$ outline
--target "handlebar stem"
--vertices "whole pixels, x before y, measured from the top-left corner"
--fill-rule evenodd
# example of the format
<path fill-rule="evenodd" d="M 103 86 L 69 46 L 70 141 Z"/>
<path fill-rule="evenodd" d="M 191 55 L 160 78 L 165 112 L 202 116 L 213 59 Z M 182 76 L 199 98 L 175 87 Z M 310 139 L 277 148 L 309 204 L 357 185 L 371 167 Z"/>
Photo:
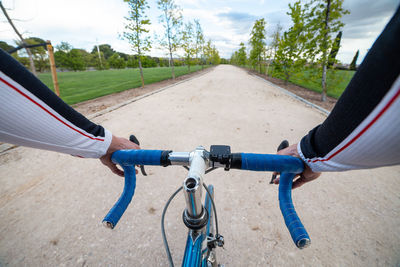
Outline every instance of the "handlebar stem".
<path fill-rule="evenodd" d="M 208 159 L 205 155 L 205 149 L 202 147 L 197 147 L 194 151 L 190 152 L 190 167 L 187 178 L 184 180 L 183 185 L 184 190 L 183 190 L 185 197 L 187 214 L 193 218 L 197 218 L 201 216 L 203 212 L 203 208 L 201 200 L 202 196 L 202 192 L 203 176 L 205 173 L 206 167 L 208 164 Z"/>

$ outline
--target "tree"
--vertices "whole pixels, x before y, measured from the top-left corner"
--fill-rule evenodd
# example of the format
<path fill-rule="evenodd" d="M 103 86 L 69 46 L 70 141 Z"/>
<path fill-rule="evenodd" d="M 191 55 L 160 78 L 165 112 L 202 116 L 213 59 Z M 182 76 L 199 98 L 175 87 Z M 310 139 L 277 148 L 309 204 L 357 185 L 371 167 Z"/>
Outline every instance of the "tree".
<path fill-rule="evenodd" d="M 81 71 L 86 69 L 86 65 L 81 53 L 80 49 L 71 49 L 71 50 L 67 55 L 68 61 L 68 68 L 74 71 Z"/>
<path fill-rule="evenodd" d="M 203 47 L 206 64 L 211 64 L 212 58 L 212 52 L 213 54 L 212 49 L 213 49 L 212 44 L 210 38 L 206 43 L 204 47 Z"/>
<path fill-rule="evenodd" d="M 41 72 L 47 69 L 49 69 L 49 65 L 47 52 L 45 48 L 42 46 L 38 46 L 40 47 L 29 48 L 35 66 L 35 70 Z M 24 44 L 31 45 L 42 44 L 46 43 L 43 39 L 36 37 L 31 37 L 24 39 L 24 43 L 21 42 L 23 41 L 16 41 L 16 42 L 18 46 L 22 46 Z"/>
<path fill-rule="evenodd" d="M 230 59 L 230 64 L 239 65 L 238 62 L 238 51 L 235 51 L 232 55 Z"/>
<path fill-rule="evenodd" d="M 246 52 L 246 48 L 243 42 L 241 42 L 240 45 L 240 47 L 237 53 L 237 61 L 238 65 L 244 66 L 245 64 L 246 66 L 247 57 Z"/>
<path fill-rule="evenodd" d="M 302 7 L 300 1 L 296 1 L 293 5 L 289 4 L 289 9 L 290 11 L 286 14 L 290 15 L 293 24 L 283 35 L 279 40 L 278 44 L 278 48 L 276 52 L 275 59 L 275 71 L 279 73 L 283 73 L 285 80 L 286 84 L 294 72 L 296 72 L 306 64 L 305 52 L 307 45 L 307 41 L 309 37 L 309 34 L 306 28 L 305 11 Z"/>
<path fill-rule="evenodd" d="M 6 51 L 7 52 L 15 48 L 14 46 L 10 45 L 7 43 L 3 41 L 0 41 L 0 48 Z"/>
<path fill-rule="evenodd" d="M 221 63 L 221 59 L 219 55 L 219 53 L 215 46 L 213 46 L 211 50 L 211 62 L 213 65 L 217 65 Z"/>
<path fill-rule="evenodd" d="M 211 44 L 213 43 L 209 39 L 204 47 L 204 53 L 205 59 L 207 64 L 211 64 L 216 65 L 220 64 L 221 60 L 219 53 L 215 46 Z"/>
<path fill-rule="evenodd" d="M 117 52 L 113 49 L 112 49 L 111 45 L 107 44 L 102 44 L 98 46 L 99 50 L 99 51 L 103 53 L 104 57 L 106 60 L 110 57 L 116 53 Z M 97 46 L 94 46 L 91 53 L 93 54 L 98 53 Z"/>
<path fill-rule="evenodd" d="M 156 58 L 155 58 L 148 56 L 144 56 L 142 59 L 143 67 L 146 68 L 156 67 L 157 65 L 157 63 Z"/>
<path fill-rule="evenodd" d="M 165 30 L 163 37 L 159 41 L 161 46 L 167 49 L 169 54 L 170 62 L 170 67 L 172 67 L 172 78 L 175 79 L 174 65 L 173 54 L 176 51 L 180 44 L 180 40 L 182 23 L 182 18 L 181 9 L 175 4 L 174 0 L 158 0 L 157 2 L 158 8 L 164 13 L 158 17 L 161 23 L 162 23 Z"/>
<path fill-rule="evenodd" d="M 193 25 L 191 22 L 187 22 L 189 23 L 186 23 L 184 29 L 182 33 L 182 43 L 181 45 L 185 53 L 184 58 L 185 62 L 188 66 L 188 70 L 190 71 L 190 67 L 192 64 L 192 58 L 194 54 L 195 56 L 196 50 L 195 38 L 193 30 Z"/>
<path fill-rule="evenodd" d="M 95 60 L 97 55 L 91 54 L 86 51 L 87 50 L 73 48 L 69 43 L 65 42 L 60 42 L 62 43 L 56 46 L 57 51 L 54 54 L 55 59 L 56 63 L 56 66 L 60 68 L 65 69 L 76 71 L 81 71 L 85 70 L 89 66 L 95 66 Z"/>
<path fill-rule="evenodd" d="M 281 39 L 282 33 L 282 29 L 283 29 L 280 23 L 278 22 L 272 35 L 271 34 L 272 41 L 270 45 L 270 51 L 273 55 L 272 59 L 270 57 L 267 68 L 266 73 L 268 76 L 268 71 L 270 63 L 271 60 L 272 60 L 273 64 L 275 64 L 275 60 L 277 51 L 279 46 L 279 43 Z"/>
<path fill-rule="evenodd" d="M 359 54 L 359 50 L 357 50 L 356 54 L 354 55 L 356 56 L 354 56 L 349 68 L 351 69 L 349 70 L 355 70 L 357 69 L 356 64 Z"/>
<path fill-rule="evenodd" d="M 90 66 L 92 66 L 96 68 L 98 70 L 102 70 L 109 69 L 109 65 L 104 56 L 103 52 L 99 51 L 101 52 L 99 54 L 97 51 L 94 53 L 90 53 L 92 54 Z"/>
<path fill-rule="evenodd" d="M 129 8 L 130 8 L 128 17 L 125 17 L 128 23 L 125 27 L 126 30 L 123 34 L 124 38 L 127 39 L 132 46 L 132 49 L 137 53 L 138 57 L 138 63 L 141 77 L 142 87 L 144 87 L 144 80 L 142 67 L 142 63 L 141 63 L 143 52 L 150 50 L 151 46 L 150 41 L 150 37 L 146 34 L 150 31 L 146 27 L 150 25 L 150 21 L 147 17 L 145 13 L 146 9 L 149 8 L 146 0 L 123 0 L 128 3 Z"/>
<path fill-rule="evenodd" d="M 124 59 L 117 53 L 115 53 L 115 54 L 110 57 L 109 56 L 108 63 L 111 68 L 118 69 L 122 69 L 126 67 L 126 63 Z"/>
<path fill-rule="evenodd" d="M 261 73 L 261 68 L 262 54 L 265 49 L 265 45 L 266 29 L 265 31 L 266 24 L 265 20 L 262 18 L 263 19 L 256 20 L 253 26 L 250 36 L 250 41 L 251 49 L 249 59 L 253 66 L 259 65 L 259 70 Z"/>
<path fill-rule="evenodd" d="M 73 48 L 72 45 L 71 45 L 67 42 L 62 41 L 59 45 L 56 45 L 56 49 L 59 51 L 61 51 L 65 53 L 67 53 Z"/>
<path fill-rule="evenodd" d="M 60 68 L 67 69 L 69 68 L 68 63 L 68 58 L 67 54 L 72 50 L 72 46 L 67 42 L 62 41 L 60 44 L 55 46 L 56 50 L 58 50 L 54 53 L 55 63 L 56 61 L 56 66 Z"/>
<path fill-rule="evenodd" d="M 129 57 L 129 55 L 125 53 L 121 52 L 115 52 L 125 61 L 127 61 Z"/>
<path fill-rule="evenodd" d="M 11 26 L 14 30 L 18 37 L 20 38 L 21 44 L 26 45 L 26 43 L 24 39 L 17 29 L 16 28 L 11 19 L 6 11 L 6 10 L 2 4 L 1 0 L 0 1 L 0 8 L 3 12 L 6 18 Z M 27 53 L 29 57 L 29 61 L 31 70 L 34 75 L 37 76 L 36 71 L 35 65 L 33 60 L 31 52 L 29 48 L 25 48 Z"/>
<path fill-rule="evenodd" d="M 18 53 L 12 53 L 11 56 L 15 58 L 17 60 L 22 64 L 25 66 L 29 67 L 29 60 L 27 57 L 26 60 L 18 56 Z M 13 46 L 4 41 L 0 41 L 0 48 L 6 51 L 7 52 L 11 50 L 15 49 L 15 46 Z M 22 62 L 23 61 L 25 62 Z"/>
<path fill-rule="evenodd" d="M 203 52 L 202 54 L 204 43 L 205 43 L 203 31 L 200 24 L 199 20 L 194 19 L 195 27 L 195 52 L 196 64 L 198 64 L 198 59 L 199 59 L 198 55 L 200 52 L 201 62 L 202 67 L 203 65 Z"/>
<path fill-rule="evenodd" d="M 137 68 L 138 66 L 138 61 L 136 56 L 130 55 L 128 57 L 127 63 L 127 67 L 130 68 Z"/>
<path fill-rule="evenodd" d="M 308 54 L 313 58 L 317 58 L 318 62 L 322 69 L 322 80 L 321 78 L 322 93 L 321 100 L 326 102 L 326 90 L 327 92 L 326 76 L 328 61 L 328 51 L 332 43 L 332 34 L 339 31 L 345 25 L 340 20 L 342 16 L 350 12 L 342 7 L 344 0 L 312 0 L 304 6 L 309 11 L 307 15 L 308 23 L 308 28 L 310 31 L 310 36 L 308 48 Z"/>
<path fill-rule="evenodd" d="M 336 56 L 338 52 L 339 51 L 342 34 L 342 30 L 341 32 L 340 30 L 336 37 L 333 43 L 328 59 L 328 68 L 332 68 L 334 64 L 336 61 Z"/>

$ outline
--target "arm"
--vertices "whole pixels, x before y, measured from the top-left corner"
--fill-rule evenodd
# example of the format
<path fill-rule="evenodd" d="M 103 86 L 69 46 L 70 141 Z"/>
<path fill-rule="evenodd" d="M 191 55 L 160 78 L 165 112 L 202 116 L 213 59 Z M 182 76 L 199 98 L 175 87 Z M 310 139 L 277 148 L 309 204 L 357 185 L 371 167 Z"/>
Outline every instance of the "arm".
<path fill-rule="evenodd" d="M 315 171 L 340 171 L 392 165 L 400 163 L 399 145 L 400 141 L 400 126 L 398 122 L 400 114 L 400 96 L 400 9 L 398 9 L 384 30 L 375 42 L 329 116 L 323 123 L 312 130 L 302 139 L 298 148 L 298 153 L 307 164 Z"/>
<path fill-rule="evenodd" d="M 138 146 L 120 138 L 113 137 L 111 132 L 99 125 L 95 124 L 66 104 L 39 80 L 12 57 L 0 49 L 0 131 L 0 141 L 19 145 L 65 153 L 80 157 L 99 158 L 112 152 L 117 148 L 126 148 L 137 149 Z M 109 162 L 103 160 L 115 173 L 119 174 Z"/>
<path fill-rule="evenodd" d="M 342 171 L 356 169 L 370 168 L 400 164 L 400 19 L 400 7 L 396 12 L 384 30 L 375 42 L 327 119 L 304 136 L 299 144 L 295 144 L 279 152 L 279 154 L 301 157 L 306 164 L 305 170 L 293 184 L 293 189 L 319 177 L 321 171 Z M 279 183 L 279 179 L 275 179 L 275 183 Z"/>

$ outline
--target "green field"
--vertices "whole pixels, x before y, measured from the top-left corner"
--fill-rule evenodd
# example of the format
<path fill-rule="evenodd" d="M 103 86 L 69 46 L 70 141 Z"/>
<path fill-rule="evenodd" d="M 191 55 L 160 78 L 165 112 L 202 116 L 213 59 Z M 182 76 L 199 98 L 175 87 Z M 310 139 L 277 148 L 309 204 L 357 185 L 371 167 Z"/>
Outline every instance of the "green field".
<path fill-rule="evenodd" d="M 73 104 L 106 95 L 123 91 L 128 89 L 140 87 L 141 83 L 139 69 L 122 69 L 118 70 L 85 71 L 77 72 L 57 72 L 61 97 L 67 104 Z M 171 69 L 166 67 L 159 67 L 157 68 L 144 68 L 143 71 L 145 82 L 145 84 L 150 84 L 171 78 Z M 51 73 L 43 73 L 39 75 L 39 79 L 54 91 Z M 179 67 L 175 67 L 175 73 L 177 77 L 188 73 L 188 69 L 186 65 Z M 191 66 L 191 73 L 201 69 L 201 66 Z"/>
<path fill-rule="evenodd" d="M 354 75 L 355 71 L 345 70 L 328 70 L 327 77 L 327 95 L 335 98 L 339 98 L 343 92 Z M 290 77 L 289 82 L 300 86 L 320 93 L 322 92 L 321 81 L 321 74 L 317 74 L 317 69 L 305 69 L 300 72 L 294 74 Z M 273 68 L 269 68 L 269 74 L 270 76 L 284 80 L 283 74 L 273 73 Z M 265 72 L 264 65 L 261 70 L 264 74 Z M 247 65 L 246 68 L 255 70 Z"/>
<path fill-rule="evenodd" d="M 327 95 L 335 98 L 339 98 L 343 92 L 354 75 L 355 71 L 339 70 L 328 70 L 327 79 Z M 320 77 L 316 77 L 312 74 L 310 70 L 306 70 L 302 72 L 292 76 L 293 77 L 288 80 L 292 83 L 317 92 L 322 92 L 321 79 Z"/>

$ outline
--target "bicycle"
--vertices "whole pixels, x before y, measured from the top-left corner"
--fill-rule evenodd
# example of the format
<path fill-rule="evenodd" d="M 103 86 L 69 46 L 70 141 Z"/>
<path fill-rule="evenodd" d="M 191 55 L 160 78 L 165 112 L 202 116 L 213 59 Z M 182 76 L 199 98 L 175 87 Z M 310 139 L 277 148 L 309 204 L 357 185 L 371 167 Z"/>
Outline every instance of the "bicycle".
<path fill-rule="evenodd" d="M 311 242 L 308 234 L 297 215 L 293 205 L 291 196 L 292 182 L 295 175 L 303 171 L 304 165 L 301 159 L 289 156 L 262 154 L 240 153 L 231 153 L 230 146 L 212 145 L 209 152 L 201 146 L 190 152 L 174 152 L 170 150 L 120 150 L 113 153 L 112 160 L 123 168 L 125 173 L 125 184 L 121 196 L 103 220 L 103 224 L 112 230 L 117 224 L 130 202 L 134 194 L 136 181 L 135 165 L 141 165 L 142 174 L 146 175 L 143 165 L 156 165 L 161 166 L 180 165 L 188 169 L 188 174 L 181 187 L 173 193 L 167 202 L 163 210 L 161 221 L 162 237 L 170 266 L 174 266 L 165 233 L 164 222 L 165 214 L 172 199 L 183 189 L 185 197 L 186 206 L 182 215 L 183 222 L 188 229 L 188 234 L 182 266 L 217 266 L 215 248 L 224 246 L 224 238 L 219 232 L 217 214 L 214 201 L 214 186 L 203 183 L 203 175 L 220 167 L 225 170 L 236 169 L 256 171 L 271 171 L 281 173 L 279 185 L 279 204 L 286 225 L 296 246 L 301 249 L 309 246 Z M 207 191 L 203 207 L 202 203 L 202 187 Z M 139 143 L 136 138 L 131 136 L 131 141 Z"/>

